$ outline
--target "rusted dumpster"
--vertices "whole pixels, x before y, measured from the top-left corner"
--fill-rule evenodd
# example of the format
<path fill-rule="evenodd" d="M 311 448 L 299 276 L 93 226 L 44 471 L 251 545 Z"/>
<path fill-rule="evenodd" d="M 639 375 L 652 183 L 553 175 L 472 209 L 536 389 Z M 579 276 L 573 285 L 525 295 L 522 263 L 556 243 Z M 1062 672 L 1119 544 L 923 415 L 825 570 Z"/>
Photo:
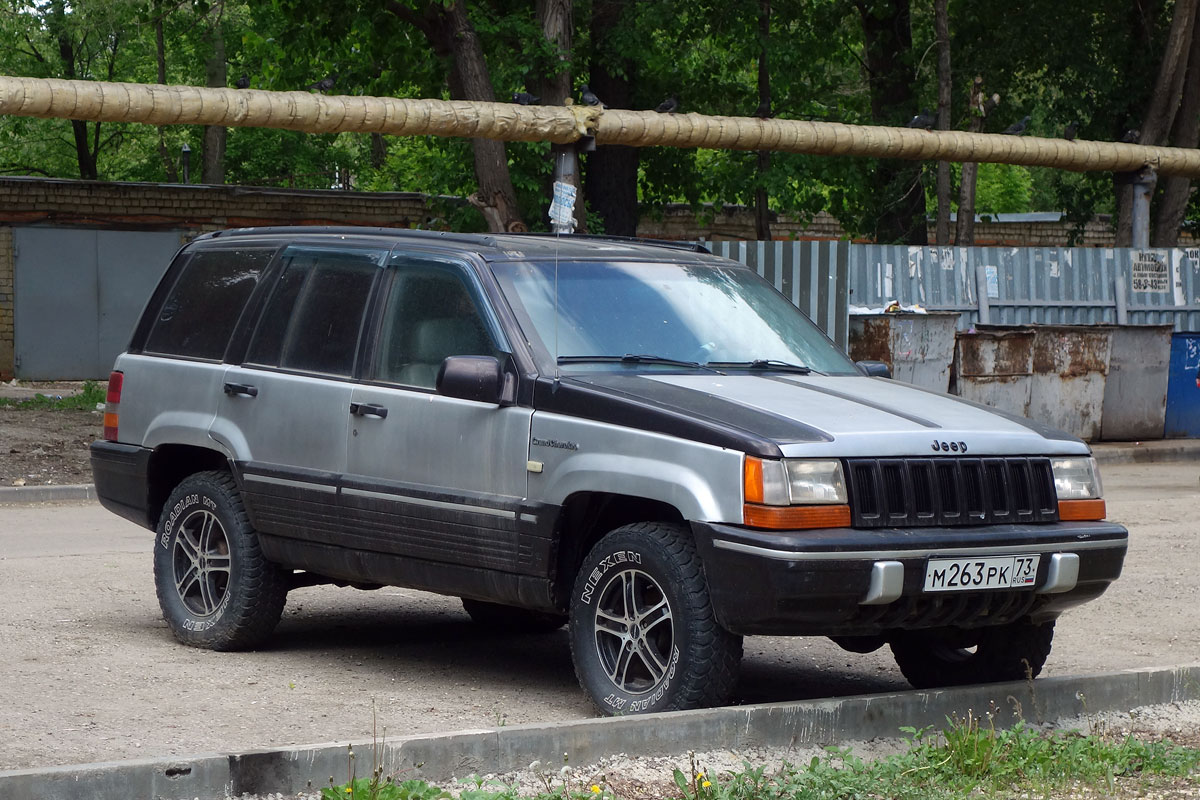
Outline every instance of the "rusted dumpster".
<path fill-rule="evenodd" d="M 963 398 L 1005 411 L 1024 416 L 1028 415 L 1032 387 L 1034 331 L 1028 328 L 992 326 L 981 326 L 966 332 L 959 332 L 956 337 L 954 369 L 954 392 Z"/>
<path fill-rule="evenodd" d="M 1104 389 L 1101 434 L 1102 439 L 1108 441 L 1129 441 L 1159 439 L 1163 437 L 1167 400 L 1168 379 L 1173 325 L 1146 325 L 1142 326 L 1124 326 L 1113 328 L 1108 371 Z"/>
<path fill-rule="evenodd" d="M 936 312 L 932 313 L 893 313 L 850 316 L 849 353 L 854 360 L 875 360 L 885 362 L 891 370 L 893 378 L 943 393 L 949 391 L 949 381 L 955 346 L 955 330 L 959 317 L 959 313 Z"/>
<path fill-rule="evenodd" d="M 1141 440 L 1161 438 L 1166 402 L 1167 361 L 1170 348 L 1171 326 L 1039 325 L 1025 326 L 981 326 L 958 335 L 955 365 L 956 393 L 967 399 L 1026 416 L 1086 440 Z"/>
<path fill-rule="evenodd" d="M 1034 325 L 1033 375 L 1028 416 L 1088 441 L 1100 439 L 1106 378 L 1108 374 L 1113 328 L 1105 326 L 1061 325 Z"/>

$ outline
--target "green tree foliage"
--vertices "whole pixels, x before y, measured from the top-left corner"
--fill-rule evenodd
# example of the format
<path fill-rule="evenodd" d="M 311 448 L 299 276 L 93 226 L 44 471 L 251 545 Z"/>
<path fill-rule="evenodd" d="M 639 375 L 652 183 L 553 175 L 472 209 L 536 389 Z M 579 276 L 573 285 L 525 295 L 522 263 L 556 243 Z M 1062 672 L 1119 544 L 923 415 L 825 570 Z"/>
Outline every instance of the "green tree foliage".
<path fill-rule="evenodd" d="M 0 0 L 0 40 L 9 74 L 143 82 L 158 81 L 154 28 L 162 23 L 166 81 L 202 86 L 214 29 L 223 36 L 230 84 L 243 77 L 253 89 L 447 98 L 453 93 L 452 53 L 432 46 L 426 25 L 454 3 L 447 0 L 341 0 L 326 4 L 279 0 L 252 3 L 227 0 Z M 966 93 L 975 74 L 1003 98 L 985 128 L 995 133 L 1028 113 L 1034 135 L 1058 136 L 1069 122 L 1077 122 L 1080 138 L 1115 140 L 1140 123 L 1151 94 L 1176 0 L 1129 3 L 1115 0 L 950 0 L 955 85 L 951 128 L 966 129 Z M 570 70 L 576 89 L 596 74 L 624 83 L 619 106 L 651 110 L 670 94 L 679 98 L 680 112 L 746 116 L 756 113 L 761 0 L 578 1 L 574 5 L 574 45 L 564 62 L 542 35 L 533 4 L 506 0 L 465 1 L 468 22 L 479 38 L 496 98 L 534 88 L 557 69 Z M 905 124 L 906 116 L 935 105 L 936 89 L 932 0 L 773 0 L 768 48 L 773 116 L 865 124 Z M 753 152 L 645 148 L 635 153 L 636 198 L 651 212 L 670 203 L 751 205 L 758 185 L 766 186 L 771 210 L 808 217 L 827 209 L 855 236 L 904 237 L 897 227 L 879 227 L 916 190 L 916 220 L 934 206 L 920 185 L 931 183 L 932 168 L 902 169 L 875 160 L 775 154 L 763 175 Z M 431 138 L 387 139 L 361 134 L 315 135 L 239 128 L 228 131 L 225 179 L 240 184 L 419 192 L 461 200 L 478 189 L 469 141 Z M 178 125 L 159 132 L 151 127 L 0 118 L 0 173 L 162 182 L 178 174 L 180 147 L 186 142 L 193 151 L 192 177 L 198 179 L 202 128 Z M 979 179 L 979 213 L 1062 210 L 1077 221 L 1115 209 L 1111 176 L 983 165 Z M 551 172 L 548 144 L 508 144 L 507 162 L 522 217 L 542 230 Z M 468 229 L 486 228 L 481 214 L 460 200 L 449 199 L 431 215 L 430 225 Z M 883 29 L 905 24 L 913 45 L 882 57 L 869 48 Z M 592 41 L 595 9 L 611 14 L 602 41 Z M 604 219 L 592 218 L 591 230 L 603 230 Z"/>

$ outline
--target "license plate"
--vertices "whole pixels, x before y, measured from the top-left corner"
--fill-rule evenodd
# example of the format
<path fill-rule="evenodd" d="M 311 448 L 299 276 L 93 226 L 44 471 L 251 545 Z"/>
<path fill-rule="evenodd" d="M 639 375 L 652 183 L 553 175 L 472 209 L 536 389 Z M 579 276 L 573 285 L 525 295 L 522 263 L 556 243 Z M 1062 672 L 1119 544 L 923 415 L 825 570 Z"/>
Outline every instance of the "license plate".
<path fill-rule="evenodd" d="M 924 592 L 959 591 L 1010 588 L 1029 588 L 1034 586 L 1041 555 L 1019 555 L 969 558 L 932 559 L 928 561 L 924 584 Z"/>

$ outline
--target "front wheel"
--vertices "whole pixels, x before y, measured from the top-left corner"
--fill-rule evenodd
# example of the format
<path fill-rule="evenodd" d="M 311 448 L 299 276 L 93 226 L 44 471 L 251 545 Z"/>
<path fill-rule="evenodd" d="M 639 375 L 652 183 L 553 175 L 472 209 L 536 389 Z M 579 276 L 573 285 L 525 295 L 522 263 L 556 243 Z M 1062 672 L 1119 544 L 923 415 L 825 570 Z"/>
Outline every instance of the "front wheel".
<path fill-rule="evenodd" d="M 1008 624 L 971 630 L 902 631 L 895 635 L 889 643 L 896 662 L 907 680 L 917 689 L 1020 680 L 1036 677 L 1040 672 L 1050 652 L 1054 629 L 1054 621 L 1036 625 L 1026 619 Z"/>
<path fill-rule="evenodd" d="M 715 620 L 699 556 L 685 527 L 668 523 L 639 523 L 621 527 L 604 536 L 584 559 L 575 582 L 570 605 L 570 637 L 572 656 L 580 683 L 600 712 L 612 715 L 687 709 L 721 704 L 728 699 L 736 683 L 743 639 L 722 629 Z"/>
<path fill-rule="evenodd" d="M 177 639 L 185 644 L 215 650 L 249 649 L 264 640 L 277 625 L 285 605 L 288 588 L 286 571 L 263 558 L 256 533 L 250 524 L 231 474 L 214 470 L 194 474 L 183 480 L 169 497 L 158 525 L 154 556 L 154 570 L 156 590 L 163 616 Z"/>

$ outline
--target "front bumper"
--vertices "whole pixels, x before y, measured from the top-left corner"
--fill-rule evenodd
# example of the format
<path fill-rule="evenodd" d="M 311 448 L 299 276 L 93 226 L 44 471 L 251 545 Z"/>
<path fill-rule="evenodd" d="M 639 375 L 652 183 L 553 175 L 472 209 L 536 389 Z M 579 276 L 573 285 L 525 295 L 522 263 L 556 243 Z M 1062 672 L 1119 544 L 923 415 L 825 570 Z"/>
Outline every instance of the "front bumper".
<path fill-rule="evenodd" d="M 1054 619 L 1066 609 L 1097 597 L 1120 575 L 1129 534 L 1122 526 L 1102 521 L 948 528 L 834 529 L 788 532 L 767 532 L 714 523 L 692 523 L 717 618 L 724 628 L 739 634 L 870 636 L 898 629 L 990 626 L 1030 616 L 1036 623 Z M 925 593 L 923 586 L 928 559 L 1040 554 L 1041 558 L 1033 588 L 976 590 Z"/>

